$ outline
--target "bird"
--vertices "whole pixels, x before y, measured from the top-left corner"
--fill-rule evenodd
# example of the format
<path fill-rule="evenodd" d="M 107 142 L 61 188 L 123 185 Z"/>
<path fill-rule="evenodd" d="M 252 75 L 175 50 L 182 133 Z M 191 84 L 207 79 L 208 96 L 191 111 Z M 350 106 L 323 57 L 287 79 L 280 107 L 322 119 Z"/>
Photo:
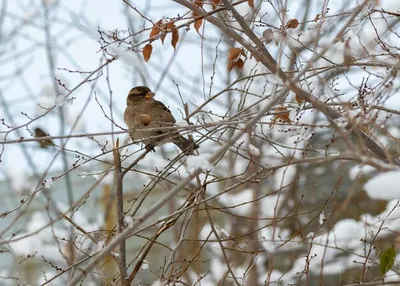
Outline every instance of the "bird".
<path fill-rule="evenodd" d="M 45 137 L 50 136 L 44 131 L 40 128 L 38 127 L 34 129 L 34 136 L 37 138 Z M 44 140 L 37 141 L 39 142 L 40 148 L 47 148 L 49 146 L 55 146 L 55 145 L 52 140 L 48 139 Z"/>
<path fill-rule="evenodd" d="M 175 129 L 167 130 L 169 129 L 154 130 L 144 131 L 146 130 L 136 131 L 139 128 L 152 128 L 173 126 L 176 121 L 170 110 L 160 101 L 154 99 L 155 94 L 147 86 L 136 86 L 130 90 L 127 99 L 127 106 L 124 113 L 124 120 L 129 129 L 129 133 L 133 141 L 143 139 L 142 141 L 145 145 L 147 151 L 154 150 L 155 146 L 170 142 L 174 143 L 178 147 L 187 155 L 191 155 L 197 147 L 192 140 L 189 140 L 184 137 Z"/>

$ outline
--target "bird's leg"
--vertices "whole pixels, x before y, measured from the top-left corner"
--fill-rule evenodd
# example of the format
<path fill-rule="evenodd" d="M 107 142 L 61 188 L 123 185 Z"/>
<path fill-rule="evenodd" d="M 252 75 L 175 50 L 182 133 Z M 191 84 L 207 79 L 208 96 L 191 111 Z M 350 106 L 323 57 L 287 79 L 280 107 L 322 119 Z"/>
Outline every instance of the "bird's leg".
<path fill-rule="evenodd" d="M 155 152 L 154 146 L 151 142 L 150 144 L 148 144 L 145 146 L 146 150 L 146 151 L 150 152 L 151 151 Z"/>

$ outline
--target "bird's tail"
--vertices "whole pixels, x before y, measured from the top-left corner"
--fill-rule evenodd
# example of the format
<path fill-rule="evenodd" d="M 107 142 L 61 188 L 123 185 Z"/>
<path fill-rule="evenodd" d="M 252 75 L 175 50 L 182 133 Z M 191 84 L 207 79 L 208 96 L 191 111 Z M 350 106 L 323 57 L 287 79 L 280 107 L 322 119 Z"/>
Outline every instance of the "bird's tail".
<path fill-rule="evenodd" d="M 176 146 L 180 148 L 186 155 L 190 155 L 194 153 L 192 152 L 199 147 L 191 140 L 189 140 L 179 135 L 173 142 Z"/>

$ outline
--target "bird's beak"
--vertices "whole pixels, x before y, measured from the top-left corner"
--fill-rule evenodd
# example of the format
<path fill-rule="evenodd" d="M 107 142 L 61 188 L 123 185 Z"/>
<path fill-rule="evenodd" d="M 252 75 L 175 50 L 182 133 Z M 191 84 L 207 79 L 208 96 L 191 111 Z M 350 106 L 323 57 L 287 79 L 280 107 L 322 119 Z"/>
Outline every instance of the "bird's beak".
<path fill-rule="evenodd" d="M 154 93 L 150 91 L 145 95 L 146 100 L 147 99 L 150 99 L 155 96 L 155 93 Z"/>

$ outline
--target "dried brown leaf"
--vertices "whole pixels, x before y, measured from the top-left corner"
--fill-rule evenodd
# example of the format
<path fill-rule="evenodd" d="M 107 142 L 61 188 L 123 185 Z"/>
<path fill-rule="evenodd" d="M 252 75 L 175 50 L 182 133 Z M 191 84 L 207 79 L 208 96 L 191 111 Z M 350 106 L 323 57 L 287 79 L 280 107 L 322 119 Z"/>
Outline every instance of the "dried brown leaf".
<path fill-rule="evenodd" d="M 166 23 L 162 23 L 158 26 L 160 27 L 160 32 L 161 34 L 160 39 L 162 43 L 163 45 L 164 43 L 164 41 L 167 34 L 166 32 L 167 28 L 167 24 Z M 160 21 L 162 21 L 161 19 Z"/>
<path fill-rule="evenodd" d="M 296 94 L 295 97 L 296 102 L 300 104 L 304 101 L 302 97 L 301 97 Z"/>
<path fill-rule="evenodd" d="M 171 21 L 167 23 L 166 28 L 167 30 L 171 30 L 175 28 L 175 23 L 174 25 L 175 21 L 171 20 Z"/>
<path fill-rule="evenodd" d="M 203 21 L 203 20 L 201 17 L 200 19 L 196 19 L 194 23 L 194 27 L 199 35 L 199 29 L 201 28 Z M 202 0 L 195 0 L 194 3 L 197 6 L 201 8 L 203 7 L 204 1 Z M 195 11 L 193 11 L 193 17 L 195 18 L 200 15 Z"/>
<path fill-rule="evenodd" d="M 175 21 L 173 20 L 172 20 L 166 24 L 165 23 L 163 29 L 170 31 L 176 28 L 175 23 L 174 25 Z M 174 44 L 174 35 L 172 35 L 173 39 L 172 37 L 171 43 L 174 47 L 174 49 L 177 41 L 178 41 L 179 37 L 179 35 L 178 34 L 178 38 Z M 163 45 L 164 43 L 164 41 L 166 37 L 166 33 L 164 33 L 160 38 Z"/>
<path fill-rule="evenodd" d="M 145 61 L 148 62 L 149 58 L 150 59 L 152 52 L 153 48 L 151 44 L 147 44 L 143 49 L 143 56 Z"/>
<path fill-rule="evenodd" d="M 254 0 L 248 0 L 248 5 L 252 8 L 254 8 Z"/>
<path fill-rule="evenodd" d="M 203 19 L 201 18 L 196 20 L 195 21 L 194 26 L 198 34 L 199 33 L 200 35 L 199 30 L 201 28 L 203 21 Z"/>
<path fill-rule="evenodd" d="M 280 119 L 281 121 L 290 123 L 291 121 L 289 117 L 289 113 L 290 113 L 288 109 L 284 107 L 277 107 L 279 108 L 275 108 L 275 112 L 276 112 L 273 119 L 274 123 L 275 121 Z"/>
<path fill-rule="evenodd" d="M 163 44 L 164 44 L 165 36 L 166 38 L 166 33 L 163 33 L 165 34 L 161 35 L 160 39 L 162 43 Z"/>
<path fill-rule="evenodd" d="M 294 29 L 298 27 L 299 23 L 297 19 L 292 19 L 288 21 L 285 26 L 286 29 Z"/>
<path fill-rule="evenodd" d="M 236 64 L 236 62 L 234 61 L 230 61 L 228 62 L 227 71 L 229 71 L 230 72 Z"/>
<path fill-rule="evenodd" d="M 244 62 L 243 60 L 239 58 L 236 62 L 235 67 L 237 67 L 237 68 L 242 70 L 244 66 Z"/>
<path fill-rule="evenodd" d="M 160 28 L 162 24 L 162 20 L 159 20 L 153 27 L 150 33 L 149 38 L 151 38 L 157 35 L 161 32 L 161 29 Z"/>
<path fill-rule="evenodd" d="M 220 0 L 212 0 L 212 5 L 213 9 L 216 9 L 216 7 L 220 2 Z"/>
<path fill-rule="evenodd" d="M 174 28 L 172 31 L 171 45 L 175 48 L 173 49 L 175 49 L 179 39 L 179 34 L 178 29 Z"/>
<path fill-rule="evenodd" d="M 241 55 L 246 56 L 243 49 L 241 48 L 231 48 L 228 55 L 228 63 L 227 70 L 230 71 L 235 67 L 239 69 L 243 69 L 244 65 L 244 61 L 240 58 Z"/>
<path fill-rule="evenodd" d="M 243 60 L 239 58 L 240 59 L 229 61 L 228 63 L 227 70 L 230 71 L 234 68 L 237 68 L 242 70 L 244 66 L 244 62 Z"/>
<path fill-rule="evenodd" d="M 231 48 L 228 56 L 228 61 L 232 61 L 239 57 L 242 53 L 242 49 L 240 48 Z"/>

